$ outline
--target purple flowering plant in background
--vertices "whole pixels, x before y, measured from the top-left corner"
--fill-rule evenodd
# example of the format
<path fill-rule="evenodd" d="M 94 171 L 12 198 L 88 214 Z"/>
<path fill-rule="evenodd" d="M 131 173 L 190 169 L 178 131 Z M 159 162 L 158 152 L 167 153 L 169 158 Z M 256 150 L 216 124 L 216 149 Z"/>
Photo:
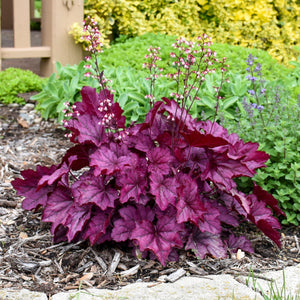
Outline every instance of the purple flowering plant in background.
<path fill-rule="evenodd" d="M 248 194 L 238 191 L 235 178 L 244 176 L 252 178 L 258 168 L 263 168 L 270 155 L 258 150 L 258 143 L 243 142 L 237 134 L 229 134 L 225 128 L 215 122 L 193 119 L 189 113 L 192 101 L 202 101 L 198 91 L 207 74 L 220 71 L 226 73 L 225 58 L 219 61 L 210 49 L 211 41 L 206 35 L 201 35 L 195 43 L 181 38 L 174 43 L 174 51 L 169 55 L 177 71 L 167 76 L 177 82 L 177 90 L 161 99 L 154 99 L 155 80 L 161 70 L 156 64 L 159 60 L 159 49 L 150 47 L 145 66 L 150 70 L 151 94 L 147 96 L 152 105 L 143 123 L 133 123 L 126 128 L 122 109 L 114 99 L 114 95 L 103 83 L 103 72 L 96 68 L 89 76 L 97 76 L 100 84 L 100 91 L 87 86 L 81 90 L 82 100 L 70 108 L 63 126 L 69 131 L 68 136 L 74 144 L 66 153 L 59 164 L 48 167 L 38 165 L 35 170 L 25 170 L 21 172 L 22 178 L 15 179 L 12 184 L 18 194 L 24 196 L 22 207 L 27 210 L 43 209 L 42 221 L 52 223 L 51 230 L 55 242 L 87 240 L 94 246 L 109 241 L 123 247 L 133 248 L 135 254 L 144 258 L 157 258 L 163 265 L 178 258 L 178 251 L 192 250 L 199 259 L 209 255 L 216 258 L 224 258 L 230 253 L 241 249 L 248 252 L 253 252 L 250 242 L 243 236 L 236 236 L 233 232 L 241 223 L 251 222 L 280 247 L 279 223 L 274 215 L 283 215 L 274 197 L 255 183 L 252 191 Z M 215 87 L 217 100 L 222 101 L 219 95 L 220 87 Z M 97 31 L 90 30 L 92 36 Z"/>

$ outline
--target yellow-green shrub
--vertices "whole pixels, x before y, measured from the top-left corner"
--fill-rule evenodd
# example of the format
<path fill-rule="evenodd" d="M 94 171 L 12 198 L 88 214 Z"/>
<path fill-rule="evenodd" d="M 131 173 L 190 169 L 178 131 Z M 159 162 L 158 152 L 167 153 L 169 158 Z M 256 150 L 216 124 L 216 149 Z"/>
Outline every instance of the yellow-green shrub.
<path fill-rule="evenodd" d="M 183 36 L 191 38 L 205 32 L 211 36 L 215 42 L 257 48 L 266 50 L 280 62 L 287 64 L 290 60 L 294 60 L 299 55 L 293 46 L 300 45 L 300 0 L 236 0 L 232 1 L 224 0 L 146 0 L 142 1 L 128 0 L 87 0 L 85 4 L 85 16 L 91 15 L 98 23 L 105 38 L 112 40 L 121 34 L 131 37 L 143 34 L 147 32 L 158 32 L 170 35 Z M 74 28 L 77 33 L 76 40 L 78 41 L 78 29 Z"/>

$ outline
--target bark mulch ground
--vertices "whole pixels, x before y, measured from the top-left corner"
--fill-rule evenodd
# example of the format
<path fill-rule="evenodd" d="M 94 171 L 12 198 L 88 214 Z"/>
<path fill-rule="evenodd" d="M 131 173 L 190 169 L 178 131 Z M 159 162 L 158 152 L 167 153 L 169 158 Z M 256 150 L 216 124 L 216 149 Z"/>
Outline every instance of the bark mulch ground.
<path fill-rule="evenodd" d="M 249 226 L 238 229 L 250 239 L 255 250 L 255 254 L 247 254 L 242 258 L 233 255 L 226 259 L 219 259 L 207 258 L 203 260 L 196 259 L 191 252 L 182 252 L 178 262 L 168 263 L 166 267 L 161 266 L 158 262 L 141 260 L 136 259 L 131 252 L 111 244 L 90 247 L 87 242 L 53 244 L 49 228 L 49 224 L 41 223 L 41 212 L 30 212 L 22 210 L 21 206 L 22 198 L 17 196 L 11 186 L 10 181 L 19 175 L 21 170 L 33 167 L 38 164 L 45 165 L 57 164 L 65 151 L 72 144 L 65 138 L 63 129 L 53 121 L 44 122 L 34 110 L 34 104 L 30 102 L 28 94 L 23 96 L 27 99 L 27 104 L 23 107 L 16 105 L 6 106 L 0 105 L 0 288 L 26 288 L 30 290 L 44 292 L 48 295 L 67 290 L 81 287 L 91 287 L 117 289 L 126 284 L 138 281 L 155 281 L 159 279 L 168 277 L 171 282 L 175 272 L 179 270 L 179 274 L 188 273 L 194 276 L 204 276 L 210 274 L 217 274 L 248 275 L 251 269 L 256 276 L 263 276 L 262 271 L 280 270 L 287 266 L 295 265 L 300 263 L 300 228 L 293 226 L 283 227 L 281 232 L 283 247 L 280 249 L 272 242 L 253 227 Z"/>

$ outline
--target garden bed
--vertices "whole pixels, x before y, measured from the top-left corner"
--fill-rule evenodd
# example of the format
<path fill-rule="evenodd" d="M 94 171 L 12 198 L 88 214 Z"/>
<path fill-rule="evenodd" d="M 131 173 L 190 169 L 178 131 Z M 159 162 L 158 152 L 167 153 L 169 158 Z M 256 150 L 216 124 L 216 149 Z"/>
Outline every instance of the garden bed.
<path fill-rule="evenodd" d="M 14 178 L 19 176 L 21 169 L 32 168 L 38 164 L 50 166 L 59 162 L 64 153 L 70 146 L 69 140 L 65 138 L 63 128 L 54 122 L 42 120 L 33 109 L 34 105 L 28 100 L 27 106 L 23 107 L 16 105 L 0 106 L 0 134 L 1 138 L 0 147 L 0 273 L 0 288 L 26 288 L 51 294 L 66 290 L 82 287 L 91 287 L 116 289 L 126 284 L 140 280 L 151 282 L 157 280 L 161 276 L 171 274 L 181 268 L 194 276 L 204 276 L 210 274 L 224 274 L 243 275 L 247 276 L 251 269 L 257 277 L 264 271 L 277 270 L 300 263 L 300 249 L 299 245 L 300 233 L 299 227 L 291 226 L 285 227 L 281 230 L 283 247 L 280 249 L 253 226 L 239 228 L 239 232 L 244 233 L 251 242 L 256 253 L 246 254 L 244 258 L 238 257 L 234 254 L 226 259 L 214 259 L 210 257 L 203 260 L 197 260 L 191 251 L 182 252 L 178 262 L 170 262 L 164 267 L 156 261 L 137 260 L 127 248 L 116 248 L 114 244 L 109 244 L 90 247 L 87 242 L 53 244 L 49 225 L 40 222 L 42 212 L 29 212 L 21 209 L 22 198 L 15 195 L 10 183 Z"/>

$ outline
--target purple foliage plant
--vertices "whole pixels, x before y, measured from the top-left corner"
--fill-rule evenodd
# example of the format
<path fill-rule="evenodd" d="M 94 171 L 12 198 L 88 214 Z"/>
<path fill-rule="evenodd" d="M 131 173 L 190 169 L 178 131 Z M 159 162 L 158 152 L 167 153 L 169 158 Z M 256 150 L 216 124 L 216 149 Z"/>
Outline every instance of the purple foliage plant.
<path fill-rule="evenodd" d="M 201 101 L 198 91 L 207 74 L 220 70 L 226 73 L 225 59 L 219 61 L 210 49 L 211 40 L 203 34 L 196 43 L 178 39 L 174 45 L 175 52 L 170 54 L 177 72 L 167 75 L 177 82 L 177 90 L 170 96 L 157 101 L 148 94 L 152 106 L 143 123 L 125 126 L 125 116 L 110 90 L 100 84 L 100 91 L 87 86 L 81 90 L 82 102 L 75 103 L 68 115 L 72 117 L 64 122 L 64 126 L 69 132 L 68 136 L 75 145 L 67 151 L 59 164 L 48 167 L 38 165 L 35 170 L 25 170 L 21 172 L 22 178 L 15 179 L 12 184 L 18 194 L 25 197 L 21 206 L 26 210 L 43 209 L 42 221 L 52 223 L 51 230 L 55 242 L 87 240 L 93 245 L 109 241 L 132 248 L 135 254 L 144 257 L 157 258 L 164 266 L 167 261 L 178 259 L 178 250 L 192 250 L 199 259 L 209 255 L 216 258 L 225 258 L 229 252 L 236 252 L 238 248 L 248 252 L 253 252 L 249 241 L 243 236 L 235 236 L 233 230 L 244 222 L 251 222 L 280 247 L 279 221 L 273 215 L 283 215 L 274 197 L 255 184 L 252 192 L 248 195 L 238 190 L 234 178 L 243 176 L 252 177 L 258 168 L 264 167 L 269 155 L 258 150 L 258 143 L 245 143 L 235 134 L 229 134 L 226 129 L 215 122 L 194 119 L 188 114 L 193 101 Z M 156 64 L 159 49 L 151 47 L 147 57 L 150 62 L 144 65 L 155 72 L 149 77 L 153 91 L 157 71 Z M 222 101 L 218 94 L 220 87 L 216 91 L 217 100 Z M 103 79 L 103 72 L 99 72 L 99 81 Z"/>

